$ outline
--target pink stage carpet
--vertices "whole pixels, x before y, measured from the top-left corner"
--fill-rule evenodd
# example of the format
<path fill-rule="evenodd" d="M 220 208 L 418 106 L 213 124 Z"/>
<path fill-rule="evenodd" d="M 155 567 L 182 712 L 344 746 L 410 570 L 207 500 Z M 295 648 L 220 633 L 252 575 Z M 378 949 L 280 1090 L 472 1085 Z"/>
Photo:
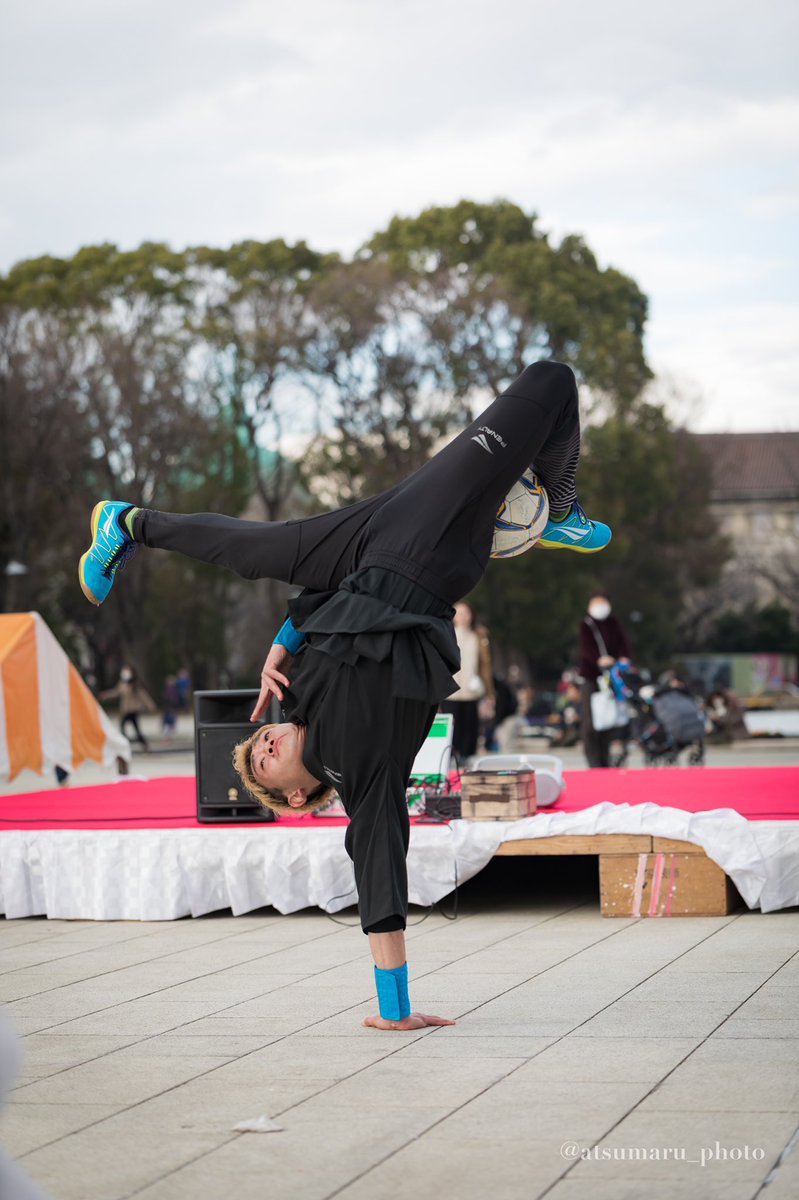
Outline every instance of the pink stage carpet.
<path fill-rule="evenodd" d="M 749 820 L 776 820 L 799 819 L 799 767 L 669 768 L 626 770 L 589 770 L 566 772 L 567 788 L 557 804 L 540 811 L 548 813 L 574 813 L 604 802 L 634 805 L 649 803 L 693 813 L 730 808 Z M 58 789 L 0 797 L 0 829 L 111 829 L 204 828 L 210 832 L 225 825 L 200 825 L 195 818 L 195 779 L 189 775 L 148 780 L 122 780 L 109 784 Z M 307 817 L 279 820 L 280 828 L 345 824 L 346 817 Z M 258 829 L 269 829 L 275 826 L 258 824 Z"/>

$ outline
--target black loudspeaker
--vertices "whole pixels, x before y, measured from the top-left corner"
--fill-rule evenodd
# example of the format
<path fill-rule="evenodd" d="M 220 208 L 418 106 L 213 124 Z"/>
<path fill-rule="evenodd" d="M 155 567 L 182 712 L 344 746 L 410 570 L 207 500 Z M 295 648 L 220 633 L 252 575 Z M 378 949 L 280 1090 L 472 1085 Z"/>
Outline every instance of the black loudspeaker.
<path fill-rule="evenodd" d="M 233 767 L 232 756 L 235 745 L 253 733 L 258 726 L 250 722 L 249 717 L 259 695 L 258 690 L 200 691 L 194 693 L 196 777 L 197 789 L 197 818 L 199 822 L 254 823 L 272 822 L 276 819 L 275 814 L 261 806 L 249 796 Z M 279 703 L 273 698 L 269 716 L 269 722 L 281 721 Z"/>

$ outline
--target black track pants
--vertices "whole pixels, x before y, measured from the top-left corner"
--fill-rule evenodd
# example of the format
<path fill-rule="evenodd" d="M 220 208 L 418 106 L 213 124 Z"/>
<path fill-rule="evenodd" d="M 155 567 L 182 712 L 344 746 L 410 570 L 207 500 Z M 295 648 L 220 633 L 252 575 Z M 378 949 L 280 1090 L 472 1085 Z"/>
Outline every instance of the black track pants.
<path fill-rule="evenodd" d="M 333 590 L 359 566 L 380 566 L 411 578 L 444 601 L 452 604 L 473 589 L 481 577 L 489 560 L 496 511 L 512 485 L 532 463 L 557 507 L 566 507 L 574 498 L 574 474 L 579 453 L 579 419 L 576 381 L 569 366 L 547 361 L 533 364 L 466 429 L 415 473 L 392 489 L 339 510 L 307 518 L 269 523 L 241 520 L 217 514 L 180 515 L 143 509 L 135 524 L 136 539 L 151 547 L 176 551 L 205 562 L 221 565 L 248 579 L 268 577 L 318 591 Z"/>

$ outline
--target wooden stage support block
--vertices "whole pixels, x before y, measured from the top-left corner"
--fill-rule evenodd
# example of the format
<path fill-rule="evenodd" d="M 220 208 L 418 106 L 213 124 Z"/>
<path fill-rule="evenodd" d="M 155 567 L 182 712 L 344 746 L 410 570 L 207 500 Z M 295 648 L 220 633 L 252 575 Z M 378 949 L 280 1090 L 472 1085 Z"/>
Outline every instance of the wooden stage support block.
<path fill-rule="evenodd" d="M 705 851 L 701 846 L 691 842 L 675 839 L 653 836 L 652 841 L 652 850 L 658 852 L 705 855 Z"/>
<path fill-rule="evenodd" d="M 599 861 L 601 911 L 603 916 L 636 917 L 659 916 L 705 916 L 726 915 L 739 906 L 740 898 L 733 884 L 721 868 L 706 855 L 702 847 L 686 841 L 639 834 L 598 834 L 594 835 L 558 835 L 533 839 L 528 838 L 504 841 L 495 852 L 495 856 L 598 855 Z"/>
<path fill-rule="evenodd" d="M 602 914 L 606 916 L 629 917 L 692 916 L 721 916 L 732 912 L 739 902 L 738 893 L 722 869 L 698 847 L 692 846 L 690 852 L 671 852 L 653 849 L 651 853 L 623 855 L 600 854 L 600 894 Z M 654 842 L 665 842 L 671 839 L 654 838 Z M 687 844 L 676 842 L 681 847 Z"/>
<path fill-rule="evenodd" d="M 606 834 L 608 835 L 560 835 L 531 839 L 520 839 L 504 841 L 495 852 L 495 856 L 584 855 L 611 854 L 628 854 L 652 850 L 653 839 L 646 835 Z"/>

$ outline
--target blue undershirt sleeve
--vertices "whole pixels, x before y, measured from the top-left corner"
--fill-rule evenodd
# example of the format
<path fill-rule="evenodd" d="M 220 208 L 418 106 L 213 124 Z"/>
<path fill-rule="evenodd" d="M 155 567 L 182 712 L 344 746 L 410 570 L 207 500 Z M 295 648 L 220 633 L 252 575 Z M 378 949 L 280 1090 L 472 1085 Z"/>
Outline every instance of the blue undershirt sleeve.
<path fill-rule="evenodd" d="M 288 650 L 291 655 L 295 655 L 304 644 L 306 640 L 304 635 L 295 628 L 290 618 L 291 617 L 287 617 L 274 639 L 274 643 L 282 645 Z"/>

